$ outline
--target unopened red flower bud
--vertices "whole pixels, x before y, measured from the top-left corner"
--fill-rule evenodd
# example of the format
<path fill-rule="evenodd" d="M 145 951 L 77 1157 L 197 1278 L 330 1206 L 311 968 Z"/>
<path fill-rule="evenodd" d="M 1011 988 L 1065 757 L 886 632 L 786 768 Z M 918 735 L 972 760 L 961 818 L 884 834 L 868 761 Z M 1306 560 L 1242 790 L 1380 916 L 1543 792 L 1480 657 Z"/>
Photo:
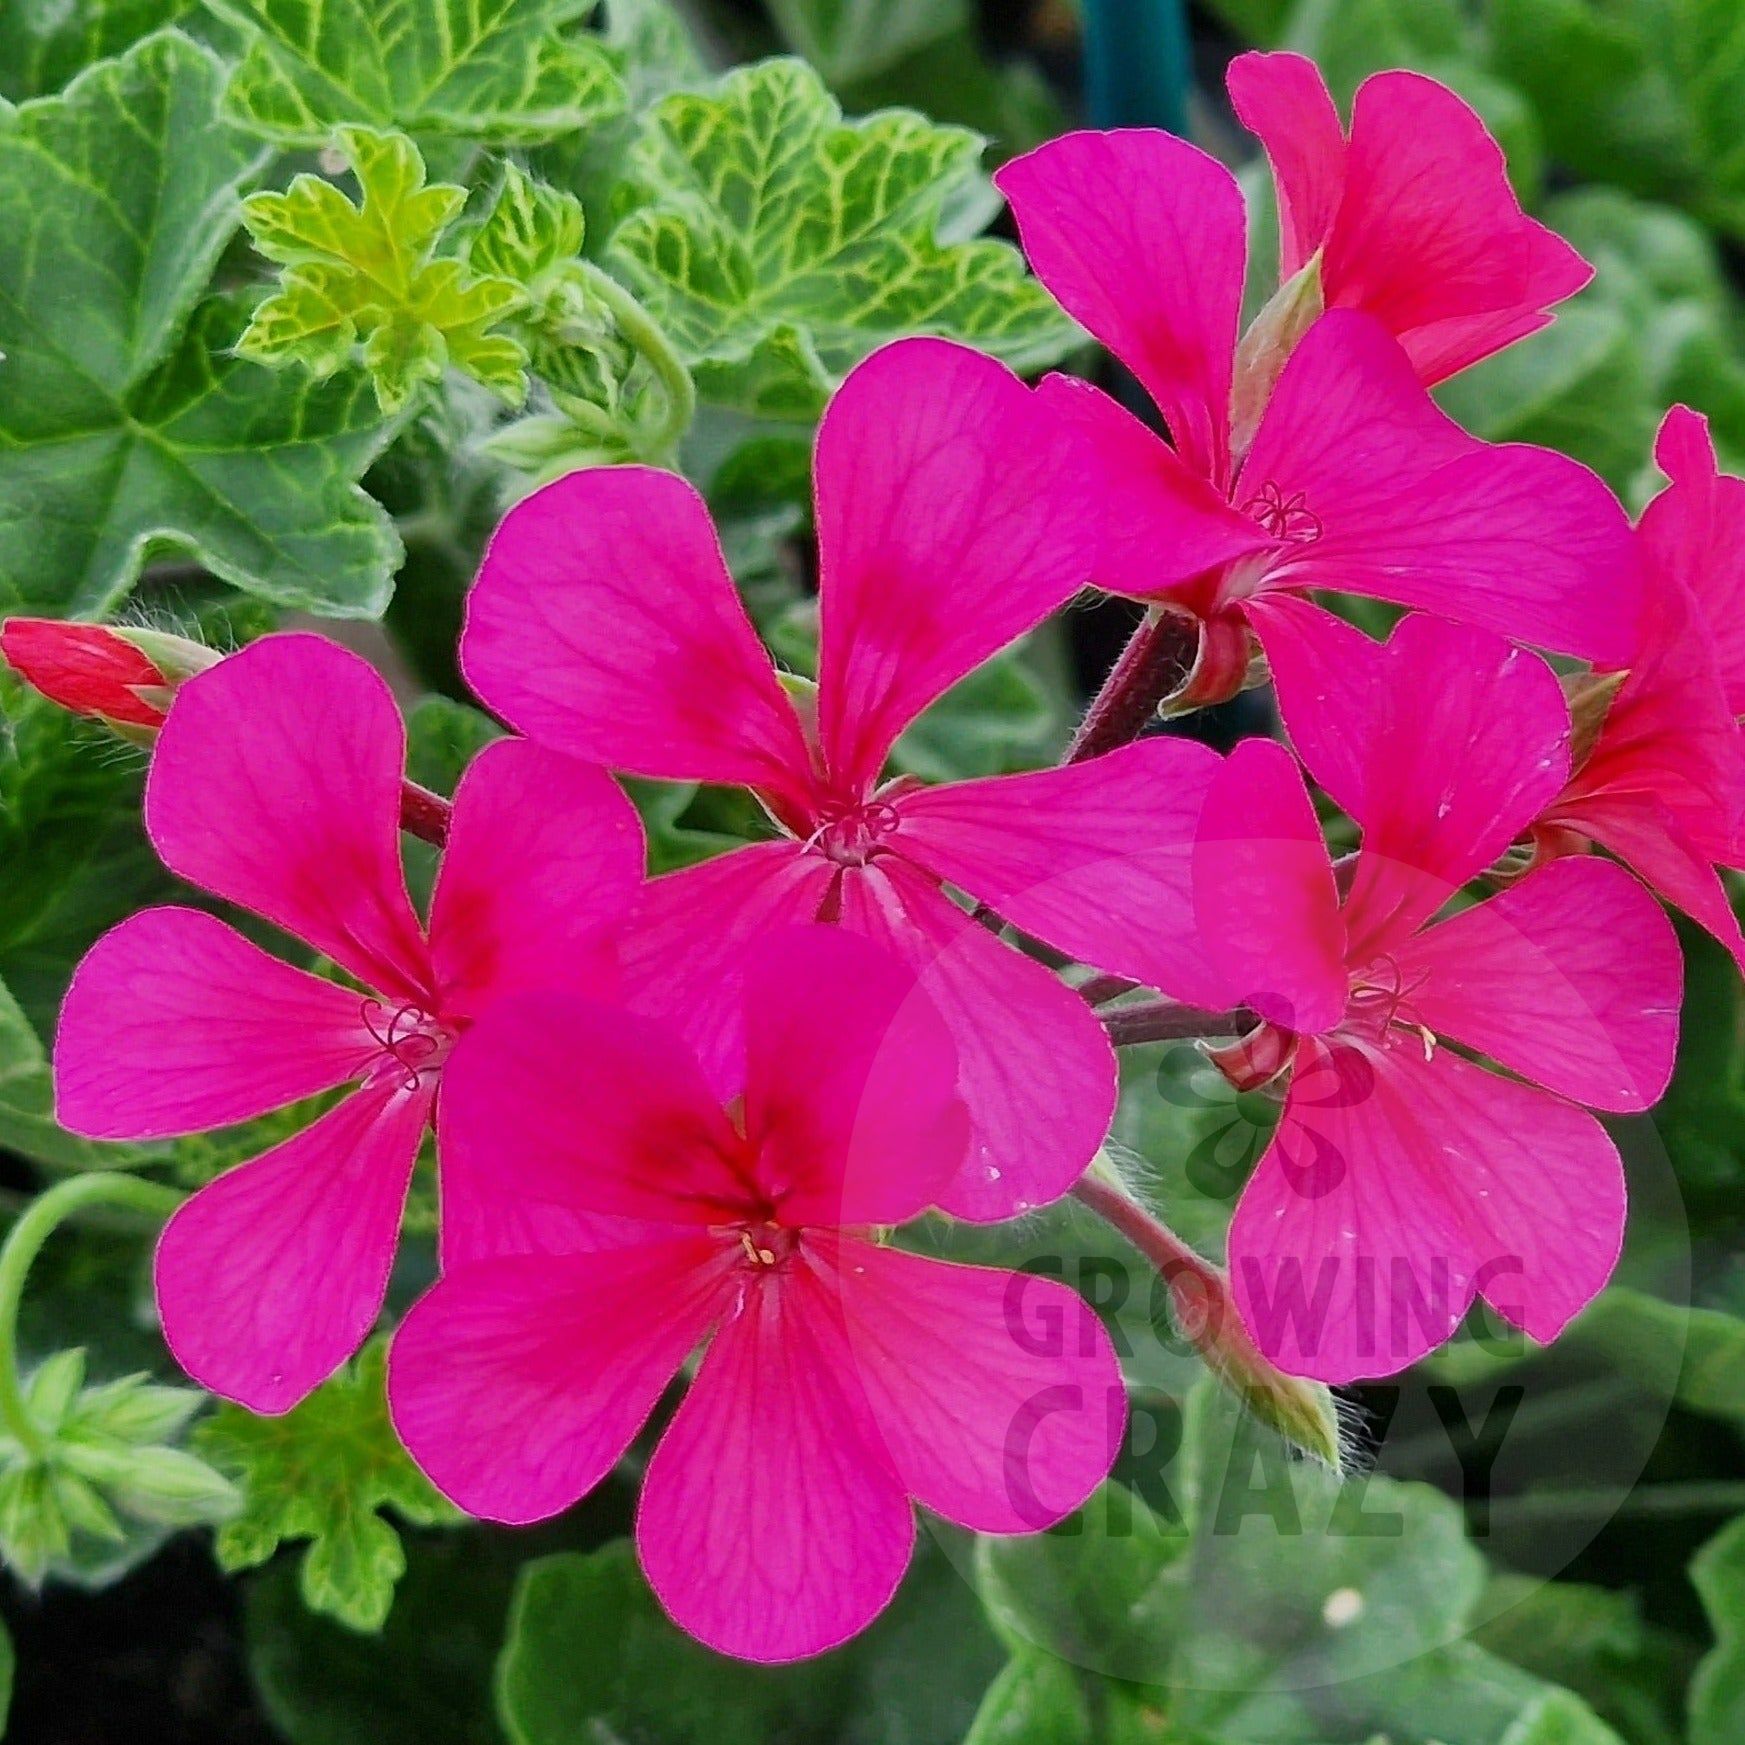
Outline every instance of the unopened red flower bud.
<path fill-rule="evenodd" d="M 220 654 L 185 638 L 146 629 L 13 617 L 0 624 L 0 653 L 22 680 L 52 702 L 81 716 L 100 720 L 126 738 L 149 742 L 161 725 L 176 687 L 185 679 L 217 662 Z"/>

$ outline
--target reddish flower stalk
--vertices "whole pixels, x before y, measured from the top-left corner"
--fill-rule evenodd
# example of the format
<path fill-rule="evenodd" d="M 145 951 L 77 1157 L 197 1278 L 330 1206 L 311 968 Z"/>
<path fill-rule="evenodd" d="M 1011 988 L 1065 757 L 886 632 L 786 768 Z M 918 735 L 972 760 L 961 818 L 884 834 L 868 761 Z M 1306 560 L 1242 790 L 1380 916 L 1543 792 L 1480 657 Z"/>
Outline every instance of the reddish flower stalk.
<path fill-rule="evenodd" d="M 1157 1271 L 1169 1290 L 1177 1327 L 1206 1362 L 1255 1414 L 1301 1449 L 1337 1471 L 1344 1465 L 1337 1408 L 1328 1390 L 1317 1382 L 1278 1371 L 1262 1356 L 1238 1315 L 1227 1273 L 1203 1257 L 1116 1184 L 1092 1168 L 1071 1191 L 1071 1196 L 1122 1235 Z"/>
<path fill-rule="evenodd" d="M 1229 1286 L 1220 1269 L 1202 1257 L 1170 1229 L 1114 1185 L 1094 1172 L 1087 1173 L 1071 1191 L 1073 1197 L 1127 1239 L 1173 1286 L 1178 1277 L 1195 1279 L 1206 1292 L 1227 1301 Z"/>
<path fill-rule="evenodd" d="M 440 849 L 446 844 L 452 806 L 448 799 L 409 779 L 404 779 L 401 784 L 400 807 L 400 827 L 406 832 Z"/>
<path fill-rule="evenodd" d="M 1163 702 L 1185 682 L 1195 665 L 1199 639 L 1199 624 L 1181 613 L 1153 610 L 1142 621 L 1093 700 L 1062 761 L 1070 765 L 1136 741 Z"/>
<path fill-rule="evenodd" d="M 1115 1047 L 1162 1041 L 1231 1037 L 1255 1020 L 1240 1010 L 1212 1011 L 1161 997 L 1106 1012 L 1101 1019 Z"/>

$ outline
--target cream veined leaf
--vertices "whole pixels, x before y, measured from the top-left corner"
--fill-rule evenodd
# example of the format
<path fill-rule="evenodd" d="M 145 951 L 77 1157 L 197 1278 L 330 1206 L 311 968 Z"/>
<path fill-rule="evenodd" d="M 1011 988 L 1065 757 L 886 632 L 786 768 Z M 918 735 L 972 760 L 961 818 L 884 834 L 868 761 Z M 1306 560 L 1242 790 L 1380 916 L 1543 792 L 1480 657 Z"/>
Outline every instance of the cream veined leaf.
<path fill-rule="evenodd" d="M 259 252 L 285 268 L 277 291 L 260 304 L 238 347 L 244 355 L 271 366 L 300 363 L 320 377 L 348 364 L 359 351 L 383 411 L 398 411 L 425 384 L 437 381 L 448 366 L 462 371 L 514 404 L 524 398 L 526 353 L 518 339 L 497 329 L 526 299 L 521 287 L 504 278 L 477 274 L 461 259 L 434 254 L 466 199 L 463 188 L 426 182 L 423 159 L 409 138 L 365 128 L 343 128 L 337 142 L 352 168 L 361 192 L 355 205 L 333 184 L 315 175 L 299 175 L 284 193 L 263 193 L 245 201 L 242 218 Z"/>
<path fill-rule="evenodd" d="M 1009 245 L 995 239 L 945 240 L 940 233 L 947 205 L 977 176 L 983 141 L 969 130 L 935 125 L 912 111 L 889 109 L 848 124 L 815 72 L 797 59 L 773 59 L 739 69 L 708 91 L 671 94 L 646 114 L 614 205 L 623 215 L 608 243 L 607 258 L 692 367 L 704 398 L 770 416 L 813 417 L 844 372 L 882 342 L 924 332 L 970 342 L 1023 370 L 1041 369 L 1062 359 L 1081 339 Z"/>
<path fill-rule="evenodd" d="M 485 217 L 471 239 L 468 258 L 475 271 L 500 277 L 524 286 L 537 295 L 547 277 L 574 261 L 581 253 L 585 237 L 585 215 L 580 201 L 573 195 L 535 180 L 517 165 L 508 164 Z"/>
<path fill-rule="evenodd" d="M 358 376 L 277 378 L 234 352 L 239 323 L 233 298 L 205 294 L 212 271 L 234 228 L 238 193 L 262 162 L 258 144 L 216 115 L 227 74 L 218 59 L 176 31 L 163 31 L 77 76 L 63 94 L 0 109 L 0 452 L 0 608 L 89 617 L 114 609 L 148 559 L 173 550 L 247 592 L 328 615 L 373 616 L 383 610 L 400 547 L 390 522 L 355 482 L 393 432 Z"/>
<path fill-rule="evenodd" d="M 637 355 L 594 290 L 600 274 L 581 260 L 586 220 L 581 202 L 570 194 L 537 181 L 510 163 L 469 246 L 468 261 L 475 270 L 513 282 L 526 290 L 527 307 L 519 313 L 515 331 L 528 350 L 532 371 L 565 401 L 598 407 L 609 418 L 615 418 Z M 572 425 L 563 445 L 569 454 L 576 434 Z"/>
<path fill-rule="evenodd" d="M 242 33 L 247 47 L 226 99 L 227 111 L 251 130 L 288 143 L 320 145 L 338 125 L 360 123 L 501 144 L 538 142 L 591 125 L 623 107 L 624 90 L 603 46 L 572 27 L 592 9 L 592 0 L 206 0 L 209 10 Z"/>

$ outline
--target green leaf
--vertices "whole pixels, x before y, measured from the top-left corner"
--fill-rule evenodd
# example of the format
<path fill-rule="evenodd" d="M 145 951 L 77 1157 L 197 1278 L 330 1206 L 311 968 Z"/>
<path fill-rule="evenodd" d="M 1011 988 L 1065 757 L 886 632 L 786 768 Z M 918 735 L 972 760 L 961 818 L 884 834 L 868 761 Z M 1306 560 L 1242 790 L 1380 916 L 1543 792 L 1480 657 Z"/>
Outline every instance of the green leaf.
<path fill-rule="evenodd" d="M 0 1147 L 36 1162 L 62 1169 L 113 1167 L 129 1160 L 123 1147 L 80 1139 L 60 1128 L 53 1119 L 54 1094 L 47 1051 L 4 983 L 0 983 Z"/>
<path fill-rule="evenodd" d="M 1553 1350 L 1560 1359 L 1597 1360 L 1622 1388 L 1639 1391 L 1643 1411 L 1674 1403 L 1693 1413 L 1745 1424 L 1745 1318 L 1722 1307 L 1676 1304 L 1629 1286 L 1613 1286 L 1602 1293 L 1561 1335 Z M 1439 1373 L 1456 1382 L 1495 1376 L 1518 1363 L 1541 1359 L 1541 1348 L 1513 1340 L 1499 1350 L 1468 1343 L 1451 1346 L 1435 1361 Z"/>
<path fill-rule="evenodd" d="M 964 1745 L 1220 1745 L 1205 1735 L 1183 1729 L 1170 1719 L 1170 1695 L 1083 1675 L 1065 1663 L 1032 1650 L 1015 1655 L 986 1693 Z"/>
<path fill-rule="evenodd" d="M 714 1655 L 678 1629 L 661 1611 L 638 1568 L 631 1543 L 622 1539 L 590 1554 L 550 1557 L 525 1568 L 512 1610 L 498 1676 L 499 1712 L 513 1745 L 567 1745 L 586 1738 L 658 1745 L 958 1745 L 1000 1654 L 978 1616 L 973 1595 L 951 1559 L 923 1545 L 891 1605 L 864 1634 L 832 1653 L 789 1667 L 760 1667 Z"/>
<path fill-rule="evenodd" d="M 1039 66 L 1029 58 L 996 57 L 985 48 L 977 19 L 965 16 L 956 28 L 916 44 L 906 55 L 875 72 L 837 83 L 836 90 L 851 114 L 889 107 L 913 108 L 937 121 L 969 127 L 987 137 L 989 153 L 1002 161 L 1071 129 L 1072 118 Z M 990 211 L 998 209 L 998 197 L 989 184 L 986 190 Z"/>
<path fill-rule="evenodd" d="M 214 14 L 240 30 L 248 46 L 226 99 L 226 112 L 254 130 L 287 143 L 321 145 L 338 125 L 359 124 L 503 144 L 534 143 L 588 126 L 622 107 L 623 88 L 599 44 L 569 28 L 591 9 L 590 0 L 205 0 Z"/>
<path fill-rule="evenodd" d="M 100 731 L 48 703 L 8 675 L 0 675 L 0 867 L 0 973 L 18 1010 L 38 1038 L 51 1036 L 61 997 L 75 962 L 102 931 L 173 888 L 144 835 L 138 812 L 145 764 L 138 754 L 106 742 Z M 47 1112 L 26 1088 L 42 1047 L 7 1019 L 5 1061 L 19 1068 L 18 1096 L 25 1111 Z"/>
<path fill-rule="evenodd" d="M 948 201 L 976 176 L 982 142 L 966 130 L 935 126 L 911 111 L 889 110 L 848 125 L 815 73 L 798 60 L 770 60 L 737 70 L 707 93 L 676 93 L 653 107 L 628 158 L 628 180 L 613 202 L 622 215 L 606 254 L 696 372 L 699 394 L 718 403 L 785 419 L 815 417 L 833 383 L 868 351 L 902 334 L 928 332 L 965 340 L 1028 370 L 1057 362 L 1082 341 L 1009 246 L 993 240 L 941 241 L 939 226 Z"/>
<path fill-rule="evenodd" d="M 498 1680 L 500 1716 L 514 1745 L 562 1745 L 588 1737 L 658 1741 L 663 1745 L 762 1745 L 767 1739 L 791 1737 L 814 1712 L 828 1681 L 817 1668 L 764 1669 L 714 1655 L 666 1619 L 639 1571 L 631 1544 L 621 1540 L 590 1554 L 557 1556 L 529 1565 L 522 1574 L 510 1615 Z"/>
<path fill-rule="evenodd" d="M 284 268 L 276 291 L 258 306 L 237 348 L 243 355 L 276 367 L 296 362 L 323 378 L 352 363 L 358 348 L 384 413 L 398 412 L 423 386 L 438 384 L 449 367 L 464 372 L 514 405 L 525 399 L 527 351 L 500 324 L 526 300 L 520 286 L 505 277 L 480 275 L 458 259 L 435 252 L 467 199 L 464 187 L 426 183 L 425 162 L 410 138 L 348 126 L 335 137 L 360 186 L 355 206 L 329 180 L 307 174 L 296 177 L 286 192 L 256 194 L 243 205 L 243 221 L 258 251 Z"/>
<path fill-rule="evenodd" d="M 356 1360 L 288 1413 L 276 1418 L 258 1417 L 235 1405 L 223 1404 L 197 1433 L 196 1447 L 243 1487 L 243 1509 L 218 1535 L 216 1550 L 221 1567 L 231 1571 L 263 1563 L 286 1539 L 310 1539 L 301 1564 L 300 1588 L 305 1604 L 361 1631 L 379 1630 L 387 1616 L 406 1560 L 399 1536 L 378 1511 L 391 1507 L 403 1520 L 423 1526 L 462 1519 L 413 1465 L 395 1435 L 388 1415 L 385 1390 L 386 1343 L 380 1340 L 365 1347 Z"/>
<path fill-rule="evenodd" d="M 536 293 L 546 278 L 581 254 L 586 228 L 583 206 L 574 196 L 539 182 L 514 163 L 507 165 L 487 212 L 471 239 L 468 259 L 475 270 L 514 282 Z"/>
<path fill-rule="evenodd" d="M 1686 1643 L 1667 1632 L 1648 1628 L 1633 1594 L 1569 1581 L 1542 1581 L 1536 1577 L 1508 1574 L 1493 1578 L 1481 1608 L 1484 1619 L 1472 1638 L 1482 1648 L 1545 1679 L 1566 1684 L 1590 1704 L 1599 1716 L 1636 1745 L 1683 1745 L 1682 1693 L 1688 1678 Z"/>
<path fill-rule="evenodd" d="M 56 92 L 87 66 L 121 52 L 151 32 L 180 20 L 194 6 L 196 0 L 12 0 L 0 10 L 0 96 L 16 102 Z"/>
<path fill-rule="evenodd" d="M 1277 44 L 1314 58 L 1338 100 L 1347 103 L 1360 82 L 1371 72 L 1401 66 L 1424 69 L 1428 63 L 1469 61 L 1475 43 L 1471 23 L 1460 0 L 1415 0 L 1411 6 L 1400 6 L 1393 0 L 1298 0 Z"/>
<path fill-rule="evenodd" d="M 1745 1423 L 1745 1318 L 1716 1308 L 1679 1306 L 1630 1288 L 1614 1288 L 1603 1293 L 1568 1331 L 1577 1348 L 1600 1351 L 1616 1373 L 1637 1378 L 1664 1376 L 1672 1380 L 1672 1399 L 1688 1410 Z"/>
<path fill-rule="evenodd" d="M 379 1634 L 361 1634 L 306 1609 L 295 1570 L 281 1559 L 252 1579 L 245 1589 L 245 1621 L 250 1667 L 265 1715 L 292 1745 L 504 1745 L 492 1715 L 491 1676 L 517 1567 L 528 1553 L 525 1535 L 469 1528 L 412 1540 L 393 1610 Z"/>
<path fill-rule="evenodd" d="M 1015 1654 L 986 1693 L 964 1745 L 1096 1745 L 1090 1688 L 1073 1667 L 1040 1650 L 1026 1649 Z"/>
<path fill-rule="evenodd" d="M 770 13 L 790 48 L 810 62 L 830 85 L 839 86 L 886 70 L 909 54 L 963 28 L 971 19 L 967 0 L 770 0 Z"/>
<path fill-rule="evenodd" d="M 1739 298 L 1713 235 L 1682 213 L 1605 189 L 1588 189 L 1561 196 L 1548 204 L 1543 215 L 1595 264 L 1596 281 L 1581 303 L 1612 307 L 1628 325 L 1648 376 L 1654 425 L 1664 404 L 1679 398 L 1712 415 L 1722 452 L 1745 458 L 1745 370 L 1738 353 Z M 1662 481 L 1649 470 L 1645 445 L 1637 464 L 1657 491 Z"/>
<path fill-rule="evenodd" d="M 1552 154 L 1576 173 L 1685 205 L 1709 223 L 1734 235 L 1745 234 L 1745 147 L 1740 141 L 1737 118 L 1745 92 L 1745 18 L 1730 0 L 1495 0 L 1490 9 L 1491 65 L 1533 101 Z"/>
<path fill-rule="evenodd" d="M 1014 1653 L 1037 1648 L 1077 1666 L 1121 1670 L 1129 1677 L 1148 1667 L 1161 1671 L 1165 1662 L 1154 1657 L 1160 1644 L 1172 1642 L 1179 1628 L 1186 1594 L 1181 1565 L 1191 1547 L 1188 1527 L 1160 1519 L 1123 1486 L 1111 1481 L 1082 1509 L 1046 1533 L 1008 1538 L 981 1537 L 977 1546 L 977 1581 L 992 1624 Z"/>
<path fill-rule="evenodd" d="M 1252 45 L 1269 48 L 1277 45 L 1285 33 L 1293 6 L 1293 0 L 1207 0 L 1207 10 L 1229 29 Z"/>
<path fill-rule="evenodd" d="M 1745 1520 L 1742 1516 L 1701 1547 L 1689 1569 L 1717 1642 L 1698 1669 L 1689 1693 L 1690 1745 L 1734 1745 L 1745 1733 Z"/>
<path fill-rule="evenodd" d="M 703 61 L 685 18 L 670 0 L 605 0 L 604 43 L 624 79 L 633 110 L 642 108 L 649 101 L 683 85 L 704 81 L 707 76 Z"/>
<path fill-rule="evenodd" d="M 536 181 L 514 164 L 508 165 L 468 251 L 471 266 L 519 286 L 527 302 L 513 328 L 530 354 L 532 370 L 549 386 L 558 405 L 573 410 L 576 402 L 605 413 L 606 429 L 591 417 L 585 429 L 569 418 L 531 418 L 492 437 L 492 453 L 537 476 L 553 476 L 579 465 L 630 458 L 630 449 L 618 430 L 629 430 L 638 398 L 629 388 L 639 357 L 596 288 L 605 276 L 580 259 L 586 227 L 583 205 L 574 196 Z M 535 443 L 554 450 L 565 466 L 535 458 Z"/>
<path fill-rule="evenodd" d="M 1119 1700 L 1122 1686 L 1158 1688 L 1170 1724 L 1184 1736 L 1306 1745 L 1378 1733 L 1450 1745 L 1495 1745 L 1518 1720 L 1523 1741 L 1616 1745 L 1616 1737 L 1575 1697 L 1465 1644 L 1484 1589 L 1484 1560 L 1466 1538 L 1460 1506 L 1429 1487 L 1376 1478 L 1342 1484 L 1316 1465 L 1292 1461 L 1279 1441 L 1204 1382 L 1188 1398 L 1177 1452 L 1163 1469 L 1175 1523 L 1113 1484 L 1061 1528 L 1036 1538 L 982 1541 L 977 1573 L 990 1615 L 1020 1661 L 1040 1651 L 1066 1661 L 1089 1679 L 1087 1702 L 1109 1704 L 1137 1729 L 1144 1716 Z M 1044 1696 L 1061 1708 L 1062 1682 L 1049 1674 Z"/>
<path fill-rule="evenodd" d="M 64 95 L 0 112 L 0 334 L 0 449 L 0 607 L 90 616 L 114 607 L 152 551 L 179 549 L 226 581 L 281 602 L 345 616 L 380 613 L 398 548 L 391 527 L 353 483 L 387 433 L 362 381 L 280 380 L 233 354 L 241 312 L 221 298 L 190 314 L 234 225 L 237 190 L 258 164 L 258 148 L 214 115 L 224 74 L 212 55 L 171 31 L 81 75 Z"/>

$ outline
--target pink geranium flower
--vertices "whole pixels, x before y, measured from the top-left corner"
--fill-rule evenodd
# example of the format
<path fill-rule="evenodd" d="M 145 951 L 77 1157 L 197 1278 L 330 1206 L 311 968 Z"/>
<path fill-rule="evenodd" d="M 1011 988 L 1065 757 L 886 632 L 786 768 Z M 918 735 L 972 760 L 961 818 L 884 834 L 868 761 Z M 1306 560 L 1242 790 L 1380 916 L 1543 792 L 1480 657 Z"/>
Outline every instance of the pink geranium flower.
<path fill-rule="evenodd" d="M 894 958 L 839 928 L 804 927 L 766 935 L 732 980 L 743 1042 L 725 1099 L 665 1027 L 568 996 L 542 995 L 498 1004 L 470 1035 L 444 1090 L 449 1131 L 532 1197 L 594 1217 L 597 1236 L 580 1251 L 487 1259 L 451 1269 L 407 1317 L 392 1348 L 388 1389 L 397 1430 L 435 1484 L 470 1513 L 517 1524 L 560 1512 L 608 1475 L 697 1344 L 711 1339 L 695 1380 L 649 1462 L 635 1528 L 642 1561 L 657 1595 L 682 1627 L 718 1651 L 771 1662 L 826 1650 L 863 1627 L 892 1596 L 915 1536 L 910 1498 L 978 1532 L 1033 1532 L 1076 1508 L 1109 1470 L 1125 1416 L 1121 1372 L 1098 1318 L 1066 1287 L 1032 1276 L 931 1260 L 882 1245 L 875 1233 L 933 1203 L 960 1167 L 968 1131 L 946 1025 Z"/>
<path fill-rule="evenodd" d="M 1618 663 L 1633 650 L 1641 584 L 1626 517 L 1602 481 L 1573 460 L 1526 445 L 1488 445 L 1464 433 L 1431 402 L 1401 344 L 1369 309 L 1337 308 L 1318 318 L 1289 355 L 1252 429 L 1235 417 L 1237 338 L 1246 249 L 1244 201 L 1230 172 L 1187 142 L 1157 131 L 1066 135 L 1004 166 L 995 178 L 1011 203 L 1033 267 L 1066 309 L 1135 373 L 1162 413 L 1173 447 L 1093 386 L 1053 376 L 1039 390 L 1089 446 L 1104 496 L 1104 530 L 1094 578 L 1100 587 L 1195 615 L 1224 657 L 1208 663 L 1239 684 L 1248 628 L 1274 660 L 1289 658 L 1295 616 L 1277 609 L 1303 590 L 1327 588 L 1423 608 L 1558 651 Z M 1255 364 L 1270 380 L 1276 357 Z"/>
<path fill-rule="evenodd" d="M 1581 1103 L 1609 1111 L 1643 1110 L 1661 1093 L 1671 1072 L 1682 971 L 1675 937 L 1658 904 L 1619 866 L 1591 859 L 1557 861 L 1485 902 L 1433 920 L 1451 897 L 1489 865 L 1564 786 L 1570 721 L 1557 679 L 1542 662 L 1482 632 L 1410 616 L 1396 630 L 1348 742 L 1359 749 L 1338 772 L 1340 798 L 1364 830 L 1361 853 L 1337 878 L 1296 764 L 1279 745 L 1249 740 L 1233 753 L 1207 796 L 1195 882 L 1208 948 L 1262 1022 L 1224 1061 L 1246 1083 L 1292 1068 L 1280 1125 L 1235 1211 L 1228 1249 L 1238 1307 L 1261 1349 L 1283 1369 L 1336 1382 L 1396 1371 L 1449 1337 L 1477 1294 L 1536 1339 L 1549 1340 L 1603 1286 L 1618 1256 L 1626 1197 L 1616 1147 Z M 1485 1070 L 1443 1043 L 1484 1054 L 1520 1079 Z"/>
<path fill-rule="evenodd" d="M 1687 408 L 1676 407 L 1665 420 L 1655 453 L 1674 483 L 1648 506 L 1637 529 L 1649 591 L 1639 645 L 1625 669 L 1576 675 L 1568 681 L 1576 722 L 1569 779 L 1526 831 L 1535 863 L 1600 846 L 1615 854 L 1662 897 L 1710 931 L 1745 965 L 1745 940 L 1716 868 L 1741 862 L 1740 821 L 1745 802 L 1745 748 L 1735 713 L 1745 702 L 1745 564 L 1745 481 L 1720 475 L 1704 422 Z M 1273 671 L 1280 709 L 1298 753 L 1319 782 L 1346 806 L 1366 744 L 1361 724 L 1384 657 L 1373 641 L 1306 603 L 1292 603 L 1296 633 Z"/>
<path fill-rule="evenodd" d="M 893 741 L 939 694 L 1070 598 L 1087 576 L 1094 510 L 1080 492 L 1083 464 L 1034 394 L 995 361 L 939 340 L 911 340 L 885 348 L 851 374 L 822 420 L 815 463 L 822 641 L 815 699 L 797 705 L 747 619 L 700 499 L 681 478 L 639 467 L 592 470 L 563 479 L 514 508 L 494 538 L 468 608 L 462 663 L 478 694 L 524 733 L 555 748 L 642 776 L 741 785 L 756 792 L 782 836 L 652 882 L 626 965 L 640 1004 L 684 1022 L 711 1067 L 733 1023 L 716 994 L 726 964 L 772 921 L 830 920 L 880 941 L 917 969 L 952 1028 L 976 1138 L 941 1203 L 964 1218 L 996 1219 L 1056 1197 L 1075 1181 L 1106 1134 L 1115 1095 L 1114 1057 L 1096 1017 L 1064 983 L 966 914 L 941 888 L 952 884 L 1070 957 L 1194 1000 L 1211 982 L 1191 937 L 1191 832 L 1216 756 L 1183 741 L 1147 742 L 1071 767 L 935 787 L 882 776 Z"/>
<path fill-rule="evenodd" d="M 642 842 L 635 810 L 603 773 L 519 742 L 490 746 L 472 763 L 459 788 L 426 932 L 408 899 L 397 840 L 405 732 L 387 685 L 361 660 L 319 637 L 278 634 L 231 656 L 181 689 L 159 736 L 144 800 L 147 832 L 171 872 L 303 939 L 357 982 L 357 989 L 292 968 L 209 914 L 177 907 L 147 909 L 102 937 L 77 969 L 63 1008 L 55 1053 L 57 1117 L 69 1130 L 97 1139 L 151 1140 L 226 1126 L 344 1085 L 351 1093 L 295 1136 L 201 1189 L 169 1220 L 156 1251 L 156 1288 L 165 1336 L 179 1363 L 206 1387 L 264 1413 L 286 1410 L 332 1372 L 365 1338 L 382 1306 L 413 1165 L 455 1039 L 494 996 L 550 980 L 611 988 L 611 960 L 600 930 L 628 911 L 640 882 Z M 462 1176 L 444 1148 L 444 1213 L 464 1245 L 492 1215 L 484 1183 Z"/>
<path fill-rule="evenodd" d="M 1655 456 L 1673 482 L 1647 509 L 1638 528 L 1652 590 L 1641 645 L 1608 702 L 1603 688 L 1593 698 L 1599 724 L 1565 789 L 1534 826 L 1533 840 L 1542 855 L 1579 850 L 1594 842 L 1616 854 L 1662 896 L 1706 928 L 1745 965 L 1745 939 L 1715 866 L 1740 864 L 1740 812 L 1745 803 L 1745 751 L 1736 717 L 1745 704 L 1745 567 L 1739 558 L 1745 536 L 1745 481 L 1720 475 L 1705 421 L 1686 407 L 1674 407 L 1662 425 Z"/>
<path fill-rule="evenodd" d="M 1579 291 L 1593 275 L 1589 264 L 1554 232 L 1524 214 L 1509 184 L 1504 155 L 1477 115 L 1447 87 L 1413 72 L 1392 69 L 1372 76 L 1357 89 L 1348 138 L 1320 73 L 1312 62 L 1297 54 L 1251 52 L 1233 59 L 1226 79 L 1237 118 L 1262 141 L 1272 167 L 1280 216 L 1281 283 L 1317 257 L 1324 307 L 1361 310 L 1379 319 L 1403 346 L 1422 382 L 1432 385 L 1550 323 L 1550 307 Z"/>

